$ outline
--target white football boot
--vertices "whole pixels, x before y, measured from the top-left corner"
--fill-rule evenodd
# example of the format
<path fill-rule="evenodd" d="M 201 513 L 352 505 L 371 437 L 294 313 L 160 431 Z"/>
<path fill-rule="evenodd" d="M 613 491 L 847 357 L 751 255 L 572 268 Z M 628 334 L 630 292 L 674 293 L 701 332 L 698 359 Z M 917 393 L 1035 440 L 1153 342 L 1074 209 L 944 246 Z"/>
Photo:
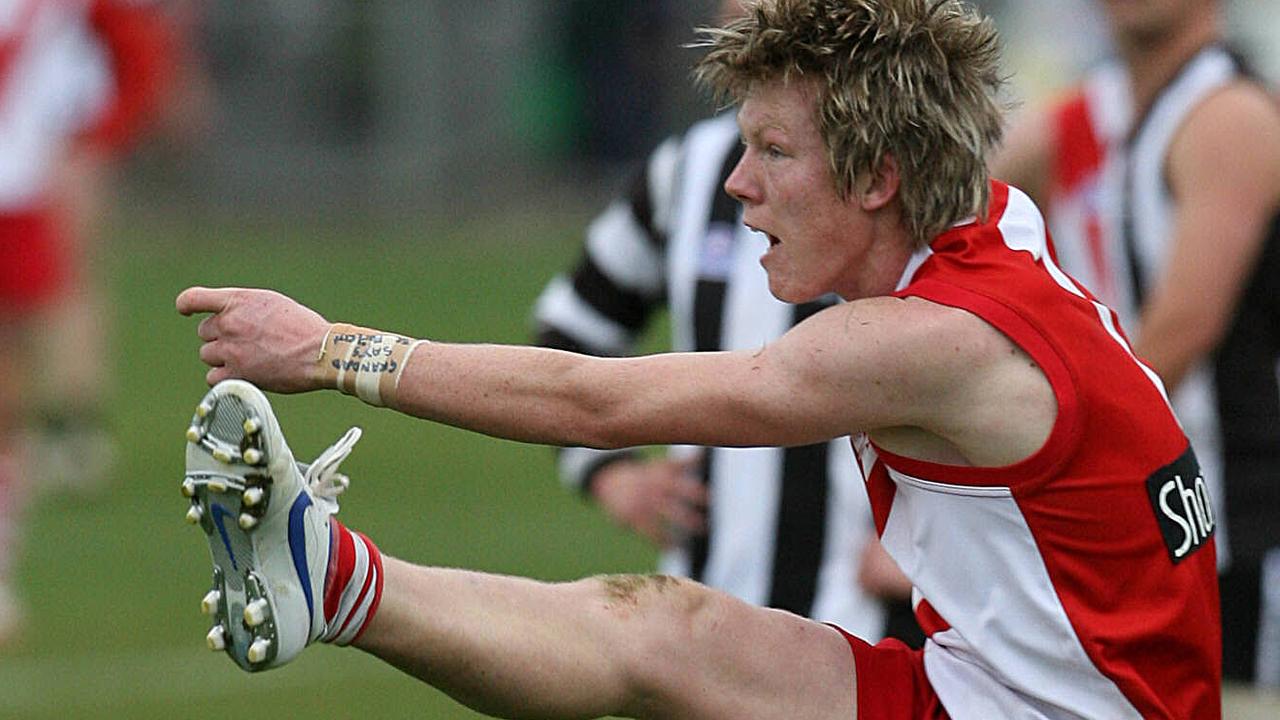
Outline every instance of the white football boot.
<path fill-rule="evenodd" d="M 266 396 L 254 386 L 241 380 L 226 380 L 213 387 L 199 403 L 187 432 L 186 471 L 181 490 L 191 503 L 186 518 L 206 533 L 214 567 L 212 586 L 200 606 L 214 621 L 206 640 L 212 650 L 224 650 L 243 670 L 258 671 L 283 665 L 326 632 L 323 595 L 331 551 L 330 516 L 338 511 L 337 497 L 350 481 L 335 471 L 362 433 L 354 427 L 309 466 L 295 462 Z"/>

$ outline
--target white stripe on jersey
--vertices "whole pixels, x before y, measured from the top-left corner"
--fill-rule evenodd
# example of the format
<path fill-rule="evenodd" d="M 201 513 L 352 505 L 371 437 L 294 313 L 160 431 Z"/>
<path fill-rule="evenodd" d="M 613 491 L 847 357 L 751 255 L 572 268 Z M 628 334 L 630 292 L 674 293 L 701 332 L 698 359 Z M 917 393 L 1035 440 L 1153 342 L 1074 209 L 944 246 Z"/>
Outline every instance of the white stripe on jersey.
<path fill-rule="evenodd" d="M 583 344 L 597 349 L 601 352 L 615 356 L 623 354 L 630 348 L 630 339 L 624 328 L 598 312 L 578 295 L 566 277 L 558 276 L 551 281 L 535 303 L 534 314 L 539 320 L 561 329 Z"/>
<path fill-rule="evenodd" d="M 1214 46 L 1202 50 L 1163 91 L 1141 125 L 1129 151 L 1113 152 L 1107 178 L 1114 184 L 1105 190 L 1115 198 L 1129 197 L 1129 208 L 1112 209 L 1114 213 L 1129 210 L 1132 220 L 1132 240 L 1139 256 L 1145 285 L 1150 289 L 1167 264 L 1175 216 L 1175 204 L 1166 182 L 1165 157 L 1175 135 L 1190 113 L 1208 96 L 1241 76 L 1234 60 L 1223 48 Z M 1222 424 L 1218 414 L 1219 397 L 1211 360 L 1206 358 L 1190 369 L 1171 397 L 1175 414 L 1192 443 L 1213 501 L 1217 523 L 1216 538 L 1220 568 L 1230 563 L 1230 529 L 1225 509 Z M 1118 308 L 1122 324 L 1132 332 L 1140 332 L 1138 312 L 1134 306 L 1132 288 Z M 1125 258 L 1114 273 L 1128 281 L 1130 266 Z M 1114 185 L 1127 178 L 1130 187 Z M 1126 163 L 1130 174 L 1124 173 Z"/>
<path fill-rule="evenodd" d="M 720 175 L 724 159 L 733 146 L 739 142 L 735 117 L 729 114 L 695 125 L 686 136 L 679 173 L 678 191 L 674 199 L 667 254 L 668 300 L 672 322 L 672 345 L 676 351 L 690 351 L 696 347 L 694 328 L 694 293 L 703 250 L 703 244 L 714 197 L 722 191 Z"/>
<path fill-rule="evenodd" d="M 1152 288 L 1154 279 L 1161 275 L 1169 256 L 1168 249 L 1173 227 L 1174 203 L 1167 186 L 1165 156 L 1174 136 L 1189 114 L 1208 94 L 1225 85 L 1238 76 L 1234 62 L 1226 52 L 1218 48 L 1212 48 L 1203 52 L 1163 91 L 1144 120 L 1132 146 L 1131 157 L 1126 158 L 1123 153 L 1117 153 L 1119 162 L 1128 161 L 1131 174 L 1129 178 L 1133 192 L 1130 200 L 1135 243 L 1140 254 L 1147 287 Z M 1125 322 L 1135 322 L 1136 318 L 1126 318 Z"/>
<path fill-rule="evenodd" d="M 1046 269 L 1058 286 L 1083 299 L 1087 297 L 1078 285 L 1056 265 L 1047 251 L 1045 221 L 1031 199 L 1020 189 L 1010 186 L 1006 210 L 997 226 L 1007 246 L 1015 250 L 1029 251 Z M 1135 356 L 1130 346 L 1116 326 L 1111 309 L 1096 300 L 1090 300 L 1109 336 L 1126 351 L 1169 404 L 1169 399 L 1162 381 L 1156 373 Z"/>
<path fill-rule="evenodd" d="M 1032 695 L 1049 701 L 1042 719 L 1075 718 L 1140 719 L 1140 715 L 1111 680 L 1101 673 L 1086 654 L 1058 597 L 1033 535 L 1009 487 L 951 485 L 917 478 L 886 467 L 897 488 L 881 542 L 952 629 L 932 636 L 926 645 L 925 665 L 930 681 L 954 720 L 988 720 L 994 717 L 1038 717 L 1027 713 Z M 987 659 L 1007 672 L 1000 673 L 970 649 L 981 646 Z M 873 447 L 862 452 L 864 462 L 877 459 Z M 996 703 L 992 712 L 981 711 L 982 704 Z M 917 548 L 929 548 L 929 558 L 922 557 Z"/>
<path fill-rule="evenodd" d="M 932 254 L 932 249 L 926 245 L 916 250 L 910 259 L 909 257 L 908 263 L 900 280 L 895 289 L 895 292 L 903 290 L 914 278 L 915 274 L 923 264 Z"/>
<path fill-rule="evenodd" d="M 625 201 L 614 201 L 587 229 L 586 250 L 591 259 L 607 278 L 620 288 L 652 297 L 662 292 L 664 279 L 662 272 L 663 264 L 660 253 L 634 216 L 630 207 Z"/>
<path fill-rule="evenodd" d="M 664 236 L 670 233 L 670 224 L 676 197 L 675 186 L 678 179 L 680 156 L 680 144 L 675 138 L 664 141 L 651 156 L 647 167 L 648 185 L 648 198 L 651 204 L 652 224 L 654 231 Z"/>
<path fill-rule="evenodd" d="M 778 448 L 716 448 L 710 485 L 712 494 L 710 520 L 719 535 L 735 538 L 735 542 L 712 542 L 703 575 L 733 589 L 735 594 L 753 604 L 762 605 L 768 602 L 773 568 L 773 547 L 778 516 L 783 466 L 783 451 Z M 794 308 L 773 298 L 768 289 L 767 276 L 758 263 L 759 256 L 768 248 L 767 238 L 737 224 L 731 247 L 734 255 L 726 259 L 719 277 L 727 282 L 721 328 L 720 348 L 725 350 L 756 349 L 784 333 L 792 324 Z"/>
<path fill-rule="evenodd" d="M 1006 246 L 1016 251 L 1027 251 L 1037 261 L 1049 259 L 1045 221 L 1036 206 L 1026 194 L 1016 187 L 1008 186 L 1008 197 L 1005 210 L 997 224 L 998 229 Z M 1080 297 L 1085 297 L 1072 283 L 1058 283 Z"/>
<path fill-rule="evenodd" d="M 716 585 L 731 589 L 733 594 L 753 604 L 767 604 L 773 568 L 773 548 L 780 497 L 783 451 L 774 447 L 716 448 L 716 458 L 712 465 L 711 496 L 708 521 L 722 537 L 733 538 L 733 542 L 711 542 L 703 577 L 714 580 Z"/>

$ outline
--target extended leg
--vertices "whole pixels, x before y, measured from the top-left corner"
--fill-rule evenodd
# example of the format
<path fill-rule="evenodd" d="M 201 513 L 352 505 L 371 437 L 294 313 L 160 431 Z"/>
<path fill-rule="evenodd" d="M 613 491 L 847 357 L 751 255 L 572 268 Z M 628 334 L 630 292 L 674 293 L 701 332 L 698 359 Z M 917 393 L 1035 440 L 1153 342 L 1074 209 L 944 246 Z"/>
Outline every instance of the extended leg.
<path fill-rule="evenodd" d="M 336 470 L 360 434 L 354 430 L 309 465 L 296 464 L 266 397 L 248 383 L 232 380 L 219 384 L 200 401 L 187 433 L 187 467 L 181 490 L 189 500 L 187 518 L 205 532 L 214 566 L 213 583 L 201 606 L 213 617 L 208 643 L 250 672 L 282 666 L 313 642 L 352 643 L 485 713 L 520 718 L 580 718 L 621 715 L 643 718 L 751 720 L 848 720 L 856 716 L 853 658 L 846 640 L 834 629 L 788 613 L 754 607 L 693 582 L 660 576 L 608 576 L 557 584 L 458 570 L 421 567 L 384 557 L 366 537 L 346 530 L 334 517 L 337 495 L 349 481 Z"/>
<path fill-rule="evenodd" d="M 381 607 L 356 645 L 481 711 L 504 717 L 571 718 L 616 715 L 643 718 L 697 718 L 807 720 L 856 717 L 853 661 L 847 643 L 834 629 L 784 612 L 754 607 L 693 582 L 660 576 L 605 576 L 560 585 L 464 571 L 419 567 L 387 558 L 384 563 L 386 582 Z"/>

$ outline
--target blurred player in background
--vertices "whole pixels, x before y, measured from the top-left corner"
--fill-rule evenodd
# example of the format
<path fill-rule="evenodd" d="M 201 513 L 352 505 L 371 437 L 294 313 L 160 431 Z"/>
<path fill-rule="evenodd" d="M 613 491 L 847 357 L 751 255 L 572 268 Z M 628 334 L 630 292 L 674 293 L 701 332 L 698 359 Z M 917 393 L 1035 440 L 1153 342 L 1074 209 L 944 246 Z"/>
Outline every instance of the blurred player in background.
<path fill-rule="evenodd" d="M 102 189 L 103 168 L 126 147 L 158 101 L 172 69 L 172 36 L 154 4 L 124 0 L 5 0 L 0 3 L 0 244 L 6 260 L 0 264 L 0 336 L 6 347 L 22 349 L 10 354 L 0 381 L 0 646 L 15 636 L 21 627 L 21 607 L 12 585 L 23 501 L 33 475 L 60 465 L 77 476 L 93 477 L 110 461 L 108 441 L 95 423 L 102 415 L 96 404 L 109 376 L 102 327 L 102 301 L 91 269 L 86 217 L 98 210 L 88 200 Z M 74 444 L 35 442 L 26 453 L 28 417 L 41 402 L 55 406 L 46 413 Z M 37 398 L 38 388 L 47 388 L 48 398 Z"/>
<path fill-rule="evenodd" d="M 1016 124 L 994 169 L 996 176 L 1024 188 L 1044 204 L 1061 265 L 1119 312 L 1123 325 L 1134 335 L 1134 349 L 1165 381 L 1218 503 L 1225 677 L 1280 687 L 1280 391 L 1276 366 L 1280 355 L 1280 107 L 1224 42 L 1224 9 L 1219 0 L 1102 0 L 1119 56 L 1092 71 L 1072 93 Z"/>
<path fill-rule="evenodd" d="M 190 40 L 197 10 L 189 0 L 95 0 L 90 3 L 90 21 L 94 40 L 100 45 L 110 72 L 108 105 L 92 128 L 77 137 L 56 168 L 52 183 L 53 206 L 67 251 L 67 280 L 40 322 L 40 337 L 48 363 L 35 389 L 31 450 L 42 459 L 33 469 L 42 487 L 90 496 L 102 491 L 112 476 L 118 446 L 108 420 L 113 388 L 109 363 L 113 319 L 108 310 L 106 279 L 100 269 L 103 226 L 116 202 L 121 165 L 144 136 L 163 135 L 165 140 L 188 144 L 204 122 L 209 105 L 206 85 Z M 56 352 L 66 347 L 81 348 L 81 352 Z"/>
<path fill-rule="evenodd" d="M 601 506 L 612 518 L 664 549 L 658 569 L 665 573 L 692 578 L 747 601 L 834 623 L 873 641 L 889 634 L 920 643 L 909 603 L 910 584 L 884 556 L 863 564 L 861 556 L 881 554 L 848 437 L 821 444 L 787 448 L 677 448 L 666 457 L 652 458 L 634 450 L 560 449 L 561 480 Z M 766 276 L 757 261 L 768 239 L 741 224 L 741 205 L 724 191 L 724 184 L 743 152 L 734 113 L 699 123 L 656 149 L 623 195 L 590 225 L 581 259 L 571 275 L 555 277 L 540 297 L 535 311 L 540 345 L 601 356 L 627 356 L 657 310 L 668 307 L 674 348 L 685 352 L 760 348 L 803 319 L 839 301 L 834 294 L 800 306 L 781 303 L 769 293 Z M 724 0 L 720 14 L 725 22 L 743 13 L 741 0 Z M 868 592 L 858 577 L 864 570 L 877 593 Z"/>
<path fill-rule="evenodd" d="M 1172 413 L 1159 378 L 1135 358 L 1112 313 L 1056 267 L 1042 217 L 1026 194 L 988 177 L 987 162 L 1002 133 L 1000 42 L 993 25 L 964 2 L 921 0 L 766 0 L 726 27 L 704 32 L 700 78 L 735 102 L 745 149 L 725 188 L 745 206 L 743 222 L 769 235 L 763 263 L 774 296 L 798 304 L 835 292 L 848 301 L 819 311 L 761 349 L 602 358 L 543 348 L 437 343 L 329 321 L 281 294 L 265 290 L 190 288 L 176 298 L 181 314 L 211 313 L 196 328 L 211 390 L 197 406 L 187 433 L 187 518 L 201 525 L 214 560 L 209 643 L 250 671 L 283 665 L 313 641 L 354 644 L 484 712 L 508 716 L 769 719 L 1220 718 L 1218 610 L 1212 516 L 1193 451 Z M 331 517 L 349 480 L 335 471 L 359 435 L 354 431 L 306 467 L 296 464 L 264 394 L 234 377 L 280 392 L 337 389 L 414 416 L 522 441 L 609 448 L 662 444 L 799 446 L 851 434 L 883 544 L 916 587 L 916 612 L 929 637 L 922 652 L 890 639 L 873 646 L 823 623 L 752 605 L 697 583 L 667 576 L 623 576 L 553 583 L 414 565 L 382 556 L 372 542 Z"/>

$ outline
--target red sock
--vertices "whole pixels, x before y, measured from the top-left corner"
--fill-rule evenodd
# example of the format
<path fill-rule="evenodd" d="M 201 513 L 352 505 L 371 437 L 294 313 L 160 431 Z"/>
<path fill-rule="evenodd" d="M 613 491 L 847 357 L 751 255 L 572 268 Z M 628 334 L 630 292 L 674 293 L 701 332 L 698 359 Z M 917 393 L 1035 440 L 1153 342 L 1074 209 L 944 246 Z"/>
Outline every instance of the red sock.
<path fill-rule="evenodd" d="M 329 569 L 326 579 L 323 598 L 326 629 L 320 640 L 346 646 L 355 641 L 361 635 L 376 612 L 382 595 L 383 581 L 381 554 L 375 545 L 362 533 L 349 531 L 336 517 L 330 517 L 331 539 Z"/>

